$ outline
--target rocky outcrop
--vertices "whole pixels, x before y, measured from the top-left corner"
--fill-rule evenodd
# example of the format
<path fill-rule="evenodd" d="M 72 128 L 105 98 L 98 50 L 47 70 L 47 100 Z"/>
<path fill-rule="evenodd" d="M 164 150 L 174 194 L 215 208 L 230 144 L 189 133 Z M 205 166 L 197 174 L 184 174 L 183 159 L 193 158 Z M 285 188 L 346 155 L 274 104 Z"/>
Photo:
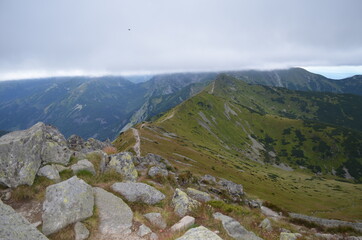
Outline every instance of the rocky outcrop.
<path fill-rule="evenodd" d="M 93 215 L 94 197 L 92 187 L 87 184 L 82 180 L 75 176 L 60 183 L 49 186 L 46 190 L 46 198 L 43 207 L 44 212 L 42 216 L 43 222 L 43 226 L 42 230 L 45 235 L 48 235 L 58 231 L 68 225 L 85 219 Z"/>
<path fill-rule="evenodd" d="M 120 198 L 109 192 L 108 192 L 101 188 L 94 188 L 96 206 L 99 212 L 99 218 L 100 222 L 99 226 L 99 230 L 102 235 L 110 236 L 114 235 L 127 236 L 131 231 L 130 229 L 132 225 L 133 216 L 133 212 L 125 202 Z"/>
<path fill-rule="evenodd" d="M 85 225 L 80 222 L 78 222 L 74 225 L 75 239 L 76 240 L 84 240 L 88 238 L 90 233 L 88 229 L 85 226 Z"/>
<path fill-rule="evenodd" d="M 134 164 L 140 169 L 145 169 L 149 166 L 156 166 L 162 169 L 172 168 L 172 166 L 169 162 L 169 161 L 156 154 L 148 153 L 146 156 L 142 157 L 134 157 L 133 160 Z"/>
<path fill-rule="evenodd" d="M 187 213 L 200 204 L 199 202 L 191 198 L 184 192 L 177 188 L 176 187 L 172 200 L 172 205 L 174 206 L 174 210 L 177 215 L 181 217 L 185 216 Z"/>
<path fill-rule="evenodd" d="M 111 186 L 112 190 L 120 194 L 129 201 L 132 202 L 140 202 L 153 205 L 161 201 L 165 198 L 165 195 L 153 187 L 143 183 L 121 182 L 123 183 L 115 183 Z"/>
<path fill-rule="evenodd" d="M 328 227 L 332 227 L 345 226 L 353 228 L 358 231 L 361 231 L 362 233 L 362 222 L 356 222 L 356 223 L 344 221 L 328 219 L 319 218 L 295 213 L 289 213 L 290 217 L 304 220 Z"/>
<path fill-rule="evenodd" d="M 171 231 L 175 232 L 184 230 L 192 226 L 195 222 L 195 218 L 190 216 L 185 216 L 178 222 L 171 227 Z"/>
<path fill-rule="evenodd" d="M 207 202 L 211 200 L 211 198 L 210 194 L 204 192 L 191 188 L 187 188 L 186 191 L 188 195 L 189 196 L 194 199 L 201 202 Z"/>
<path fill-rule="evenodd" d="M 162 216 L 160 213 L 148 213 L 144 215 L 143 215 L 151 224 L 157 228 L 162 229 L 162 230 L 166 228 L 167 226 L 167 225 Z"/>
<path fill-rule="evenodd" d="M 68 148 L 64 137 L 57 129 L 40 122 L 26 130 L 12 132 L 1 137 L 0 140 L 0 184 L 10 187 L 16 187 L 20 185 L 32 185 L 37 172 L 42 164 L 53 163 L 67 164 L 70 158 L 71 152 Z"/>
<path fill-rule="evenodd" d="M 257 236 L 252 232 L 245 229 L 239 222 L 234 219 L 218 212 L 213 214 L 214 218 L 221 221 L 223 226 L 223 227 L 229 236 L 235 239 L 240 239 L 257 240 L 261 240 L 263 239 Z"/>
<path fill-rule="evenodd" d="M 42 167 L 39 169 L 37 174 L 38 176 L 42 176 L 46 177 L 51 180 L 59 181 L 60 180 L 60 176 L 58 171 L 56 167 L 53 165 L 47 165 L 43 167 Z"/>
<path fill-rule="evenodd" d="M 295 240 L 300 236 L 302 235 L 294 233 L 289 233 L 283 232 L 280 234 L 280 240 Z"/>
<path fill-rule="evenodd" d="M 154 166 L 149 169 L 148 174 L 151 177 L 167 177 L 168 175 L 168 171 L 159 167 L 155 166 Z"/>
<path fill-rule="evenodd" d="M 114 154 L 110 156 L 109 157 L 110 160 L 106 166 L 106 171 L 108 170 L 112 170 L 112 169 L 121 174 L 125 181 L 130 181 L 135 182 L 138 176 L 137 170 L 136 170 L 132 160 L 132 156 L 130 153 L 126 152 L 121 152 L 123 153 Z"/>
<path fill-rule="evenodd" d="M 217 234 L 202 226 L 199 227 L 193 228 L 189 230 L 181 237 L 176 239 L 177 240 L 205 240 L 223 240 Z"/>
<path fill-rule="evenodd" d="M 227 192 L 234 201 L 241 201 L 242 198 L 244 194 L 243 190 L 243 186 L 241 184 L 237 184 L 231 181 L 225 179 L 221 179 L 218 183 L 222 189 L 223 188 Z"/>
<path fill-rule="evenodd" d="M 71 166 L 71 168 L 74 174 L 76 174 L 80 171 L 87 171 L 94 175 L 96 174 L 96 172 L 93 164 L 89 161 L 85 159 L 78 161 L 77 163 Z"/>
<path fill-rule="evenodd" d="M 0 239 L 5 240 L 47 240 L 48 238 L 41 233 L 35 226 L 31 224 L 23 217 L 12 208 L 4 203 L 0 199 Z"/>
<path fill-rule="evenodd" d="M 200 183 L 209 184 L 211 185 L 216 184 L 216 178 L 210 175 L 204 175 L 202 178 L 201 176 Z"/>
<path fill-rule="evenodd" d="M 70 149 L 74 151 L 81 151 L 84 147 L 84 140 L 79 136 L 75 135 L 71 135 L 67 140 L 67 144 Z"/>

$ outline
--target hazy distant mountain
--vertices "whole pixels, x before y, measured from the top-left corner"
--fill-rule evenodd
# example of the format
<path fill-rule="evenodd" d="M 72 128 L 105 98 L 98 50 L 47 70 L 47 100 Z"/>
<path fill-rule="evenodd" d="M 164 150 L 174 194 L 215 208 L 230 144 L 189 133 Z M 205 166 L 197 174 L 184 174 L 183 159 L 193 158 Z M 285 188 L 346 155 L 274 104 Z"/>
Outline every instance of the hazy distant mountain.
<path fill-rule="evenodd" d="M 201 91 L 205 86 L 216 78 L 217 73 L 179 73 L 175 74 L 163 74 L 154 76 L 147 81 L 138 83 L 131 82 L 132 76 L 127 78 L 110 76 L 93 78 L 89 77 L 64 77 L 0 82 L 0 129 L 10 131 L 28 128 L 37 122 L 42 121 L 57 126 L 67 137 L 71 134 L 78 134 L 84 138 L 95 137 L 103 140 L 107 138 L 113 139 L 121 130 L 125 130 L 134 124 L 146 120 L 163 113 Z M 261 84 L 271 86 L 276 86 L 299 90 L 362 94 L 362 76 L 357 76 L 341 80 L 331 80 L 320 75 L 314 74 L 299 68 L 295 68 L 287 70 L 263 71 L 249 71 L 227 72 L 225 73 L 252 84 Z M 132 81 L 141 81 L 151 76 L 137 76 Z"/>

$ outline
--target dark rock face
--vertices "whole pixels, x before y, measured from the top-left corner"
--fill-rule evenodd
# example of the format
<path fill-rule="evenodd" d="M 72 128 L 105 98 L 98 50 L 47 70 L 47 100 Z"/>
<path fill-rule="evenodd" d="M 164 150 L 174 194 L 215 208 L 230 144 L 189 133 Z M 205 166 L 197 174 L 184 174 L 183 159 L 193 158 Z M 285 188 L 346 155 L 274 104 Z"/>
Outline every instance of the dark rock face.
<path fill-rule="evenodd" d="M 0 138 L 0 184 L 13 188 L 23 184 L 32 185 L 37 172 L 41 165 L 52 163 L 67 164 L 70 158 L 71 152 L 68 148 L 64 136 L 55 128 L 40 122 L 36 124 L 27 130 L 12 132 Z"/>

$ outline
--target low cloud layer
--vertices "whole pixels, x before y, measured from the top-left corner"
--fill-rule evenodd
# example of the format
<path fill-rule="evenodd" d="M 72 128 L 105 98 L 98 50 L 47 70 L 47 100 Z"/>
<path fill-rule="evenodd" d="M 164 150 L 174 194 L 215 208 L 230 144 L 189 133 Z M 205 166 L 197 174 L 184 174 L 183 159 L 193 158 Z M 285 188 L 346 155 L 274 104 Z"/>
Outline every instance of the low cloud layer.
<path fill-rule="evenodd" d="M 250 68 L 259 69 L 282 68 L 297 66 L 355 66 L 362 65 L 362 29 L 360 25 L 362 21 L 362 1 L 358 0 L 306 0 L 302 1 L 292 0 L 277 1 L 263 0 L 248 1 L 236 0 L 189 0 L 177 1 L 145 0 L 125 1 L 111 0 L 107 1 L 89 0 L 74 1 L 70 0 L 54 1 L 29 0 L 0 1 L 0 79 L 24 75 L 54 75 L 58 73 L 107 74 L 162 72 L 207 70 L 233 70 Z"/>

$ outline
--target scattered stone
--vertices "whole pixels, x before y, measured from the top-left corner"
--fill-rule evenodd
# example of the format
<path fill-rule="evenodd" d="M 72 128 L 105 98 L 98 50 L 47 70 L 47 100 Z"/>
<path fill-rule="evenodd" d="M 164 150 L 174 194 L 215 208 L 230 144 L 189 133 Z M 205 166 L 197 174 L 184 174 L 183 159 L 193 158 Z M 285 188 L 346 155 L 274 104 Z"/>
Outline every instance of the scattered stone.
<path fill-rule="evenodd" d="M 128 234 L 132 231 L 130 229 L 132 225 L 133 216 L 133 212 L 125 202 L 120 198 L 109 192 L 108 192 L 101 188 L 94 188 L 95 196 L 95 202 L 99 212 L 99 218 L 100 222 L 99 226 L 99 230 L 102 235 L 119 235 L 123 236 Z"/>
<path fill-rule="evenodd" d="M 261 206 L 261 205 L 258 201 L 254 200 L 247 200 L 247 203 L 250 208 L 260 208 Z"/>
<path fill-rule="evenodd" d="M 157 235 L 158 234 L 152 233 L 151 234 L 149 238 L 151 240 L 158 240 L 159 239 Z"/>
<path fill-rule="evenodd" d="M 115 183 L 111 186 L 112 190 L 120 194 L 128 200 L 126 201 L 135 202 L 140 202 L 153 205 L 161 201 L 165 198 L 165 195 L 153 187 L 149 185 L 142 183 L 122 182 L 118 182 L 120 183 Z"/>
<path fill-rule="evenodd" d="M 42 176 L 46 177 L 51 180 L 59 181 L 60 180 L 60 176 L 58 170 L 52 165 L 47 165 L 43 167 L 42 167 L 39 169 L 37 174 L 38 176 Z"/>
<path fill-rule="evenodd" d="M 293 233 L 289 233 L 283 232 L 280 234 L 280 240 L 296 240 L 298 238 L 298 234 Z"/>
<path fill-rule="evenodd" d="M 143 237 L 152 232 L 151 229 L 146 226 L 147 225 L 142 224 L 139 228 L 137 232 L 137 235 L 141 237 Z"/>
<path fill-rule="evenodd" d="M 194 199 L 201 202 L 206 202 L 211 201 L 211 196 L 207 193 L 191 188 L 187 188 L 187 190 L 186 191 L 189 196 Z"/>
<path fill-rule="evenodd" d="M 16 213 L 14 209 L 0 201 L 0 239 L 5 240 L 47 240 L 48 238 L 41 233 L 35 226 L 31 224 L 23 217 L 20 214 Z"/>
<path fill-rule="evenodd" d="M 65 139 L 57 129 L 51 126 L 48 126 L 40 122 L 26 130 L 12 132 L 5 135 L 0 138 L 0 184 L 13 188 L 14 188 L 20 185 L 32 185 L 39 168 L 42 164 L 51 163 L 56 163 L 67 164 L 70 158 L 71 152 L 67 147 Z"/>
<path fill-rule="evenodd" d="M 176 239 L 177 240 L 207 240 L 223 240 L 217 234 L 202 226 L 199 227 L 193 228 L 189 230 L 181 237 Z"/>
<path fill-rule="evenodd" d="M 154 166 L 149 169 L 148 174 L 151 177 L 158 177 L 156 176 L 167 177 L 168 175 L 168 171 L 164 169 L 159 168 L 161 167 Z"/>
<path fill-rule="evenodd" d="M 84 240 L 88 238 L 90 233 L 88 229 L 87 229 L 83 223 L 79 222 L 77 222 L 74 227 L 75 236 L 75 240 Z"/>
<path fill-rule="evenodd" d="M 278 213 L 264 206 L 260 206 L 262 207 L 260 208 L 262 213 L 267 217 L 271 217 L 276 219 L 280 219 L 281 217 Z"/>
<path fill-rule="evenodd" d="M 216 184 L 216 178 L 210 175 L 205 175 L 200 179 L 200 183 L 210 184 L 212 185 Z"/>
<path fill-rule="evenodd" d="M 121 153 L 114 154 L 109 156 L 110 160 L 106 167 L 106 170 L 113 169 L 117 172 L 121 174 L 124 179 L 124 180 L 128 181 L 135 182 L 138 176 L 137 170 L 136 170 L 132 160 L 132 155 L 127 152 L 123 152 Z"/>
<path fill-rule="evenodd" d="M 71 170 L 72 169 L 74 174 L 76 174 L 80 171 L 87 171 L 94 175 L 96 174 L 96 172 L 93 164 L 89 161 L 85 159 L 78 161 L 77 163 L 71 166 Z"/>
<path fill-rule="evenodd" d="M 98 140 L 93 138 L 89 138 L 84 144 L 84 146 L 82 150 L 82 152 L 88 153 L 94 151 L 99 150 L 103 150 L 105 147 L 112 146 L 109 142 L 102 142 Z"/>
<path fill-rule="evenodd" d="M 80 179 L 75 176 L 67 180 L 47 187 L 46 190 L 46 199 L 42 206 L 44 211 L 42 216 L 43 222 L 42 232 L 46 235 L 54 233 L 70 224 L 83 220 L 93 215 L 94 197 L 92 187 Z"/>
<path fill-rule="evenodd" d="M 200 204 L 199 202 L 191 198 L 184 192 L 177 188 L 176 187 L 172 200 L 172 205 L 174 206 L 174 210 L 177 215 L 181 217 L 185 216 L 187 213 Z"/>
<path fill-rule="evenodd" d="M 221 179 L 218 183 L 220 186 L 228 192 L 231 198 L 235 201 L 240 201 L 242 198 L 244 194 L 243 190 L 243 186 L 241 184 L 237 184 L 231 181 L 225 179 Z"/>
<path fill-rule="evenodd" d="M 245 229 L 239 222 L 232 218 L 228 216 L 222 214 L 218 212 L 217 212 L 213 214 L 214 218 L 221 221 L 223 226 L 223 227 L 229 236 L 235 239 L 240 239 L 257 240 L 261 240 L 263 239 L 257 236 L 252 232 Z"/>
<path fill-rule="evenodd" d="M 171 231 L 175 232 L 177 231 L 181 231 L 186 229 L 192 226 L 195 222 L 195 218 L 190 216 L 185 216 L 178 222 L 171 227 Z"/>
<path fill-rule="evenodd" d="M 272 231 L 272 226 L 270 220 L 267 218 L 265 218 L 259 225 L 259 227 L 263 229 L 268 231 Z"/>
<path fill-rule="evenodd" d="M 162 216 L 160 213 L 148 213 L 144 215 L 143 215 L 152 225 L 160 229 L 164 229 L 168 226 L 167 225 Z"/>

